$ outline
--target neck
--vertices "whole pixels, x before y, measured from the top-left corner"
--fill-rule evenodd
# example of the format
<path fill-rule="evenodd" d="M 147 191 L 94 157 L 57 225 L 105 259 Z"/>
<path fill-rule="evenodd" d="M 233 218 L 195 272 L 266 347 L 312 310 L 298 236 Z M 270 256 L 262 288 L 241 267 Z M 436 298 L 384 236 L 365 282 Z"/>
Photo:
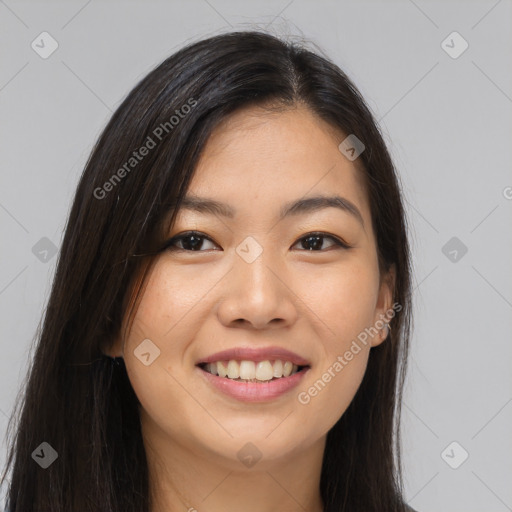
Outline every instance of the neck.
<path fill-rule="evenodd" d="M 248 512 L 322 512 L 323 506 L 320 494 L 320 478 L 326 436 L 306 448 L 300 448 L 280 458 L 263 457 L 251 467 L 247 467 L 237 458 L 238 442 L 232 441 L 237 448 L 231 457 L 220 455 L 212 450 L 173 440 L 146 417 L 142 424 L 142 429 L 148 464 L 151 501 L 150 512 L 224 512 L 228 510 L 241 510 Z"/>

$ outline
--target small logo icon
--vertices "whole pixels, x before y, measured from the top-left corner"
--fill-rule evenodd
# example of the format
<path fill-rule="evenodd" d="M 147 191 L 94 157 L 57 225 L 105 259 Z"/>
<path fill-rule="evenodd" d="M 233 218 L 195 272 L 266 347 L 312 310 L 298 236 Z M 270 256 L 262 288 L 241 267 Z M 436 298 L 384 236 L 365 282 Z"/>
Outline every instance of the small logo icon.
<path fill-rule="evenodd" d="M 58 454 L 48 442 L 42 442 L 31 454 L 32 458 L 44 469 L 48 468 L 58 457 Z"/>
<path fill-rule="evenodd" d="M 257 259 L 259 255 L 264 251 L 262 247 L 252 236 L 248 236 L 237 246 L 236 251 L 238 255 L 248 263 L 251 263 Z"/>
<path fill-rule="evenodd" d="M 44 31 L 40 34 L 32 41 L 31 46 L 34 51 L 43 59 L 47 59 L 56 51 L 58 47 L 58 43 L 49 33 Z"/>
<path fill-rule="evenodd" d="M 146 366 L 150 365 L 159 357 L 161 352 L 159 348 L 149 339 L 145 339 L 138 345 L 134 351 L 134 355 Z"/>
<path fill-rule="evenodd" d="M 55 255 L 57 251 L 57 247 L 53 243 L 53 242 L 46 237 L 42 237 L 32 248 L 32 252 L 41 262 L 46 263 Z"/>
<path fill-rule="evenodd" d="M 463 38 L 461 34 L 456 31 L 453 31 L 442 41 L 441 46 L 444 51 L 453 59 L 456 59 L 462 55 L 466 51 L 469 46 L 468 42 Z"/>
<path fill-rule="evenodd" d="M 441 458 L 453 469 L 457 469 L 466 461 L 470 454 L 456 441 L 452 441 L 441 453 Z"/>
<path fill-rule="evenodd" d="M 448 259 L 454 263 L 456 263 L 468 252 L 468 248 L 460 239 L 456 237 L 452 237 L 442 248 L 442 252 Z"/>
<path fill-rule="evenodd" d="M 348 160 L 353 161 L 365 150 L 365 146 L 361 140 L 357 138 L 354 134 L 351 134 L 341 142 L 338 148 L 340 151 Z"/>
<path fill-rule="evenodd" d="M 258 448 L 252 443 L 248 442 L 236 453 L 239 459 L 246 467 L 251 468 L 262 458 L 262 454 Z"/>

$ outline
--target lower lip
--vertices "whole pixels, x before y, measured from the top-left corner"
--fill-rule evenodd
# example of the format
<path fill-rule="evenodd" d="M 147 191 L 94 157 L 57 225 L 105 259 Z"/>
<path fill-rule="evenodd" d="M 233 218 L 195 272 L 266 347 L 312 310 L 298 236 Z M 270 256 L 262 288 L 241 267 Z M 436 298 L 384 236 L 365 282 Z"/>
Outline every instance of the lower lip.
<path fill-rule="evenodd" d="M 298 372 L 288 377 L 282 377 L 278 379 L 260 383 L 242 382 L 214 375 L 198 367 L 199 371 L 209 383 L 225 394 L 241 401 L 248 402 L 262 402 L 269 401 L 283 395 L 298 385 L 310 368 L 305 368 Z"/>

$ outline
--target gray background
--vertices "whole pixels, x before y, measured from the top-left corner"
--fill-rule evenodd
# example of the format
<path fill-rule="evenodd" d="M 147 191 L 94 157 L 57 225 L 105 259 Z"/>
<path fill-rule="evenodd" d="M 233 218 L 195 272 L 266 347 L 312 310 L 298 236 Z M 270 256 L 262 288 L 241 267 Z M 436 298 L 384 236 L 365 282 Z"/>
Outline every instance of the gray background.
<path fill-rule="evenodd" d="M 291 0 L 242 2 L 231 0 L 201 0 L 165 2 L 20 2 L 0 0 L 0 45 L 2 49 L 0 74 L 1 150 L 0 226 L 1 230 L 0 299 L 2 357 L 0 361 L 0 427 L 3 433 L 26 368 L 32 339 L 48 294 L 56 259 L 45 236 L 58 248 L 66 218 L 79 175 L 93 144 L 111 114 L 135 83 L 159 62 L 187 42 L 232 29 L 267 28 L 276 34 L 301 35 L 316 42 L 358 85 L 380 123 L 402 179 L 410 223 L 414 265 L 415 324 L 403 419 L 403 434 L 406 498 L 419 512 L 500 512 L 512 509 L 512 385 L 512 339 L 512 235 L 510 227 L 512 204 L 511 142 L 512 138 L 512 2 L 505 0 L 449 2 L 420 0 L 344 2 Z M 43 60 L 30 45 L 45 30 L 58 42 L 58 50 Z M 458 31 L 470 47 L 457 58 L 450 57 L 441 44 L 452 31 Z M 452 52 L 462 49 L 461 40 L 447 40 Z M 461 459 L 464 449 L 470 457 L 455 470 Z M 444 246 L 454 236 L 455 246 Z M 463 256 L 461 243 L 469 249 Z"/>

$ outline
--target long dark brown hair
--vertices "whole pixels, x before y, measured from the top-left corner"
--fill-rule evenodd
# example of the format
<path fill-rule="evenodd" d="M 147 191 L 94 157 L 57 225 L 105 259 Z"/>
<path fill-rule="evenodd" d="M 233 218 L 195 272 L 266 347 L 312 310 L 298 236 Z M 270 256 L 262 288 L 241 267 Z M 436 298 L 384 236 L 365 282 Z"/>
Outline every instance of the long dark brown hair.
<path fill-rule="evenodd" d="M 147 462 L 141 434 L 138 400 L 130 384 L 123 361 L 115 362 L 104 356 L 105 350 L 121 332 L 122 319 L 132 317 L 142 293 L 146 277 L 162 246 L 166 232 L 174 220 L 207 139 L 219 122 L 241 107 L 256 106 L 287 109 L 302 104 L 342 133 L 355 135 L 367 147 L 358 159 L 370 205 L 381 271 L 396 267 L 396 281 L 393 300 L 402 306 L 391 321 L 391 333 L 385 342 L 371 350 L 364 379 L 348 409 L 328 433 L 321 476 L 321 495 L 327 512 L 398 512 L 403 510 L 399 424 L 411 321 L 410 260 L 405 213 L 396 172 L 376 122 L 357 89 L 337 66 L 302 43 L 284 41 L 262 31 L 221 34 L 186 46 L 157 66 L 133 88 L 113 115 L 94 146 L 80 180 L 65 229 L 49 301 L 35 339 L 36 345 L 25 384 L 8 426 L 9 450 L 3 481 L 8 478 L 7 498 L 10 512 L 150 512 Z M 46 441 L 59 456 L 46 470 L 35 462 L 34 453 Z M 151 148 L 142 158 L 142 146 Z"/>

